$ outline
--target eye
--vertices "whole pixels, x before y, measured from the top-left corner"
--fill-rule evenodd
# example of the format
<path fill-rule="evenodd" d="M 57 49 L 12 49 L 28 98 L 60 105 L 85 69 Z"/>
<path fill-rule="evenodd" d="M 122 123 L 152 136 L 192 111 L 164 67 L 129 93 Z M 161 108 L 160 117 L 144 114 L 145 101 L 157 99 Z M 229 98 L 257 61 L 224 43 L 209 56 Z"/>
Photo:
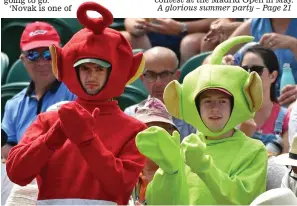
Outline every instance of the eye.
<path fill-rule="evenodd" d="M 88 68 L 83 66 L 79 68 L 81 69 L 79 70 L 84 71 L 88 71 Z"/>
<path fill-rule="evenodd" d="M 104 68 L 100 67 L 97 67 L 96 70 L 97 72 L 101 72 L 104 71 Z"/>
<path fill-rule="evenodd" d="M 222 104 L 226 104 L 228 102 L 226 101 L 228 100 L 223 99 L 219 100 L 219 103 Z"/>
<path fill-rule="evenodd" d="M 207 99 L 206 99 L 202 102 L 206 104 L 212 103 L 211 102 L 211 100 Z"/>

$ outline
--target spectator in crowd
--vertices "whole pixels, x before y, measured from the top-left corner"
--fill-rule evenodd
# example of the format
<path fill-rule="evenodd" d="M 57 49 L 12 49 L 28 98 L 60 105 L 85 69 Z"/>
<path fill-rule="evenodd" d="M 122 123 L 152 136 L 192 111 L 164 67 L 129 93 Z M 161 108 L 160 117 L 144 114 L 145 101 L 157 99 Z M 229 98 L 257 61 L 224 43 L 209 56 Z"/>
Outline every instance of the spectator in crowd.
<path fill-rule="evenodd" d="M 165 47 L 169 48 L 175 52 L 178 58 L 180 55 L 181 62 L 180 66 L 188 59 L 192 56 L 201 52 L 201 43 L 204 42 L 204 47 L 213 48 L 217 45 L 213 45 L 212 41 L 205 41 L 203 40 L 207 32 L 209 31 L 210 25 L 215 19 L 168 19 L 170 18 L 163 19 L 159 18 L 145 19 L 134 19 L 126 18 L 125 21 L 125 25 L 126 31 L 123 32 L 123 34 L 128 40 L 131 44 L 133 48 L 141 48 L 146 50 L 152 47 L 159 46 Z"/>
<path fill-rule="evenodd" d="M 286 19 L 286 18 L 258 18 L 254 19 L 251 19 L 245 22 L 235 30 L 231 37 L 242 35 L 251 35 L 255 37 L 255 41 L 260 43 L 263 47 L 267 47 L 272 49 L 275 53 L 278 59 L 280 68 L 278 77 L 276 83 L 277 96 L 279 101 L 280 105 L 288 105 L 295 101 L 297 96 L 297 85 L 289 85 L 284 88 L 283 91 L 280 91 L 280 81 L 284 64 L 285 63 L 289 63 L 292 69 L 295 80 L 297 83 L 297 32 L 296 28 L 297 22 L 297 18 Z M 236 51 L 236 47 L 232 52 L 234 53 Z"/>
<path fill-rule="evenodd" d="M 259 139 L 266 145 L 269 152 L 277 153 L 275 155 L 288 152 L 289 145 L 288 140 L 288 125 L 290 113 L 284 108 L 279 105 L 276 95 L 276 80 L 278 76 L 279 72 L 279 66 L 277 58 L 273 51 L 269 48 L 265 48 L 259 45 L 254 45 L 247 49 L 243 54 L 243 58 L 240 66 L 249 72 L 257 72 L 261 78 L 262 82 L 263 94 L 263 102 L 261 107 L 259 111 L 257 111 L 254 118 L 254 122 L 256 127 L 254 132 L 251 132 L 253 138 Z M 278 151 L 274 150 L 272 152 L 269 144 L 273 144 L 277 147 L 280 147 Z"/>
<path fill-rule="evenodd" d="M 297 132 L 297 99 L 293 105 L 292 104 L 292 109 L 290 114 L 289 125 L 289 130 L 288 134 L 289 133 L 288 137 L 290 148 L 292 145 L 294 133 L 295 135 Z"/>
<path fill-rule="evenodd" d="M 163 93 L 166 86 L 170 81 L 174 80 L 178 80 L 180 75 L 180 71 L 178 69 L 178 60 L 174 52 L 168 48 L 160 47 L 153 47 L 145 52 L 144 55 L 146 60 L 145 69 L 141 77 L 140 77 L 143 83 L 149 94 L 149 98 L 153 97 L 157 98 L 163 102 Z M 196 131 L 192 126 L 188 124 L 183 121 L 173 117 L 173 121 L 177 127 L 181 135 L 182 139 L 191 133 L 195 133 Z M 135 110 L 139 104 L 135 104 L 125 109 L 125 113 L 129 115 L 135 115 Z"/>
<path fill-rule="evenodd" d="M 214 205 L 249 204 L 266 189 L 267 153 L 264 146 L 260 141 L 252 139 L 244 135 L 241 131 L 234 129 L 236 125 L 254 116 L 254 112 L 260 108 L 262 101 L 262 88 L 260 76 L 255 72 L 249 73 L 238 67 L 219 65 L 225 52 L 231 47 L 238 42 L 251 40 L 251 38 L 239 37 L 219 45 L 214 51 L 210 64 L 201 66 L 186 76 L 182 86 L 176 81 L 172 81 L 166 88 L 164 94 L 164 101 L 169 113 L 194 125 L 200 131 L 186 137 L 181 144 L 175 140 L 177 133 L 170 134 L 160 127 L 151 127 L 139 133 L 136 139 L 136 144 L 140 152 L 152 160 L 160 167 L 146 190 L 146 199 L 148 204 L 193 205 Z"/>
<path fill-rule="evenodd" d="M 8 137 L 7 143 L 2 148 L 1 154 L 3 158 L 7 159 L 8 154 L 13 146 L 17 145 L 26 130 L 35 119 L 36 119 L 37 115 L 45 111 L 51 105 L 63 100 L 71 100 L 75 99 L 75 95 L 72 94 L 65 85 L 57 80 L 52 72 L 51 57 L 49 49 L 49 45 L 53 44 L 59 47 L 60 43 L 60 38 L 54 27 L 44 22 L 35 22 L 27 25 L 22 34 L 20 42 L 21 53 L 20 57 L 28 73 L 32 80 L 31 81 L 29 87 L 23 90 L 11 99 L 6 102 L 4 116 L 2 122 L 2 128 L 6 133 Z"/>
<path fill-rule="evenodd" d="M 51 111 L 40 114 L 24 134 L 20 143 L 11 150 L 7 162 L 7 174 L 12 181 L 22 186 L 27 184 L 36 178 L 39 191 L 36 205 L 100 205 L 113 204 L 126 205 L 139 176 L 145 164 L 145 158 L 139 152 L 135 144 L 135 137 L 138 132 L 146 128 L 145 124 L 123 113 L 114 98 L 121 95 L 126 85 L 137 79 L 144 66 L 144 60 L 141 52 L 133 56 L 131 46 L 120 33 L 107 27 L 112 23 L 113 17 L 111 13 L 100 5 L 94 2 L 85 2 L 78 8 L 77 15 L 79 21 L 86 27 L 75 34 L 63 48 L 51 45 L 50 49 L 53 60 L 53 71 L 57 78 L 62 81 L 77 96 L 76 100 L 58 106 L 58 111 Z M 93 10 L 101 13 L 103 18 L 93 19 L 86 15 L 87 10 Z"/>
<path fill-rule="evenodd" d="M 278 164 L 287 166 L 289 169 L 288 171 L 283 178 L 282 181 L 281 187 L 291 189 L 293 193 L 297 196 L 297 132 L 294 136 L 292 144 L 292 146 L 290 149 L 289 153 L 283 154 L 277 157 L 277 159 L 276 159 Z"/>
<path fill-rule="evenodd" d="M 154 126 L 158 126 L 166 130 L 169 134 L 173 134 L 173 131 L 178 130 L 173 122 L 172 117 L 168 112 L 165 106 L 161 101 L 156 98 L 152 98 L 145 100 L 140 104 L 142 106 L 137 107 L 134 117 L 139 120 L 145 123 L 149 127 Z M 145 193 L 147 186 L 151 181 L 158 167 L 151 159 L 147 158 L 146 164 L 139 178 L 139 180 L 135 188 L 133 196 L 135 200 L 142 204 L 145 204 Z"/>

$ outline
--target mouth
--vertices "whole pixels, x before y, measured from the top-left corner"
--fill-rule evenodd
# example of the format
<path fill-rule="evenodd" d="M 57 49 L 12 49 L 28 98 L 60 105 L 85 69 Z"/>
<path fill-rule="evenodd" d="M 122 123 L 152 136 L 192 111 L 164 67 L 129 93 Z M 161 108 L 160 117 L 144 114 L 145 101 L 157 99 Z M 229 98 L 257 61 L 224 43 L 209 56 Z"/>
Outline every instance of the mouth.
<path fill-rule="evenodd" d="M 222 119 L 222 117 L 220 116 L 210 116 L 209 119 L 213 121 L 216 121 Z"/>
<path fill-rule="evenodd" d="M 88 83 L 90 84 L 86 84 L 87 87 L 92 88 L 98 87 L 98 84 L 94 84 Z"/>

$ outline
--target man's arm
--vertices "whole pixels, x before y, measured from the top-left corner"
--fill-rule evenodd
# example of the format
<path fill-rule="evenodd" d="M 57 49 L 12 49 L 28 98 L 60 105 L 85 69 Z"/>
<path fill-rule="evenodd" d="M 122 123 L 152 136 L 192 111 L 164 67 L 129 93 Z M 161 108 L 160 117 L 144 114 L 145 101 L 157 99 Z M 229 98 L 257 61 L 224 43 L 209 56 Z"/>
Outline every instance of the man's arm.
<path fill-rule="evenodd" d="M 230 36 L 229 39 L 237 36 L 247 35 L 251 35 L 251 29 L 250 31 L 252 20 L 253 19 L 250 19 L 240 25 Z M 243 45 L 244 44 L 239 44 L 235 46 L 229 51 L 229 54 L 233 54 L 237 52 Z"/>
<path fill-rule="evenodd" d="M 37 119 L 28 129 L 20 142 L 17 146 L 13 147 L 9 153 L 8 159 L 6 164 L 7 166 L 7 174 L 11 181 L 21 186 L 24 186 L 30 183 L 40 172 L 54 152 L 54 151 L 62 146 L 66 140 L 63 136 L 63 134 L 60 128 L 60 122 L 56 120 L 56 123 L 51 126 L 45 124 L 42 120 L 42 114 L 37 117 Z"/>
<path fill-rule="evenodd" d="M 7 159 L 9 151 L 10 151 L 12 147 L 16 145 L 18 141 L 17 142 L 16 132 L 15 127 L 16 129 L 16 119 L 15 115 L 16 111 L 17 108 L 15 107 L 16 103 L 15 103 L 12 98 L 11 100 L 8 100 L 5 106 L 5 110 L 3 118 L 1 127 L 5 132 L 7 136 L 7 140 L 4 146 L 2 147 L 1 154 L 3 158 Z"/>

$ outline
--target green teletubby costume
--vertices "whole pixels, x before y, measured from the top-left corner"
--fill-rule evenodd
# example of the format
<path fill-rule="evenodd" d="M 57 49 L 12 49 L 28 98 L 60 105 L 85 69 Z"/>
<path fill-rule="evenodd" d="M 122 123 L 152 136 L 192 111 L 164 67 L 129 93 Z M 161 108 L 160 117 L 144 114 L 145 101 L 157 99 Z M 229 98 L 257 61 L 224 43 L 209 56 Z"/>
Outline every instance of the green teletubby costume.
<path fill-rule="evenodd" d="M 150 127 L 136 136 L 136 144 L 140 152 L 155 162 L 160 167 L 146 190 L 146 200 L 148 204 L 166 205 L 171 204 L 189 204 L 193 205 L 200 204 L 249 204 L 266 189 L 267 152 L 262 142 L 250 138 L 240 131 L 236 130 L 232 136 L 228 138 L 209 140 L 206 136 L 217 137 L 230 131 L 237 125 L 253 117 L 256 111 L 262 106 L 262 84 L 259 76 L 256 72 L 249 73 L 237 66 L 220 65 L 223 57 L 231 47 L 237 44 L 252 41 L 254 37 L 246 36 L 240 36 L 228 40 L 219 45 L 212 54 L 210 64 L 201 66 L 187 75 L 182 86 L 176 81 L 170 82 L 164 92 L 164 102 L 170 114 L 177 118 L 182 119 L 199 130 L 198 134 L 192 134 L 186 137 L 180 146 L 179 134 L 175 131 L 172 136 L 160 127 Z M 229 120 L 221 132 L 215 133 L 209 130 L 201 119 L 194 100 L 201 92 L 211 88 L 223 88 L 232 94 L 234 102 Z"/>

